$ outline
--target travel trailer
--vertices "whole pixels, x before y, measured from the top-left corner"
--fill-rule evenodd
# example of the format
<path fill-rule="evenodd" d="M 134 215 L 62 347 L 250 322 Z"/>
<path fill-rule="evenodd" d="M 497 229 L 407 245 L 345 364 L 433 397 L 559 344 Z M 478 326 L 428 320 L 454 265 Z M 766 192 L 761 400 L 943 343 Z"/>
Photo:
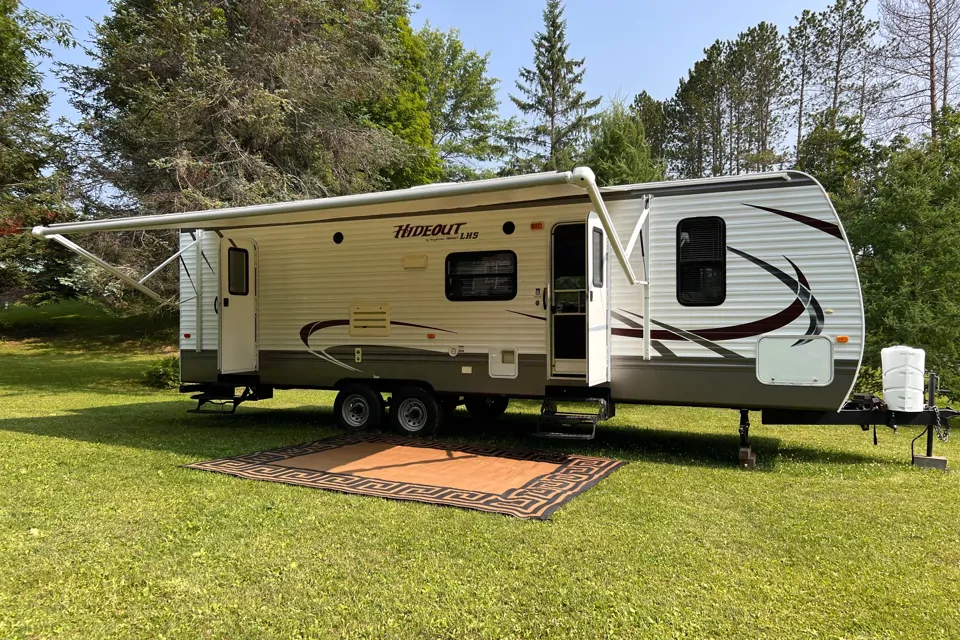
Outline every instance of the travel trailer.
<path fill-rule="evenodd" d="M 200 408 L 221 401 L 232 411 L 240 402 L 271 397 L 275 389 L 338 389 L 334 415 L 345 428 L 362 429 L 388 422 L 403 433 L 431 433 L 442 423 L 444 413 L 462 403 L 474 415 L 491 418 L 503 412 L 511 398 L 542 399 L 545 435 L 592 437 L 597 421 L 613 416 L 618 402 L 837 413 L 851 395 L 865 344 L 863 304 L 854 256 L 828 195 L 810 175 L 791 171 L 598 188 L 590 168 L 568 171 L 239 208 L 59 224 L 34 229 L 35 235 L 56 240 L 111 269 L 64 235 L 99 231 L 180 229 L 180 250 L 173 258 L 181 268 L 180 341 L 182 391 L 194 393 Z M 558 402 L 591 401 L 597 410 L 591 414 L 559 412 Z M 158 297 L 145 283 L 114 272 L 145 293 Z"/>

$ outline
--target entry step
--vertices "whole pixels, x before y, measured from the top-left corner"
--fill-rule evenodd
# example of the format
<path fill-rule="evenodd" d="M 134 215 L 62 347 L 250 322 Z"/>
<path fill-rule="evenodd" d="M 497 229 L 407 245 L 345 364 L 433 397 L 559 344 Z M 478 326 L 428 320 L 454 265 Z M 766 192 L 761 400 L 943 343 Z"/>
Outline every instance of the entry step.
<path fill-rule="evenodd" d="M 571 411 L 559 411 L 557 407 L 558 399 L 546 398 L 541 407 L 541 411 L 534 436 L 542 438 L 580 440 L 591 440 L 595 438 L 597 425 L 599 421 L 610 417 L 608 411 L 609 404 L 605 398 L 579 398 L 577 403 L 596 403 L 597 412 Z"/>

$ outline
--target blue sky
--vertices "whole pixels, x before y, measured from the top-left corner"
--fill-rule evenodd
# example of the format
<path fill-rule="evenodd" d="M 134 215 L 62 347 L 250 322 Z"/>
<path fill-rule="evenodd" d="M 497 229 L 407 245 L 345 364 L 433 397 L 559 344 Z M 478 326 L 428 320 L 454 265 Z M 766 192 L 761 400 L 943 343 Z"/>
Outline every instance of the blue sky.
<path fill-rule="evenodd" d="M 675 90 L 678 81 L 701 55 L 703 49 L 717 39 L 729 39 L 760 21 L 774 22 L 784 32 L 803 9 L 821 10 L 829 4 L 828 0 L 681 0 L 655 2 L 634 0 L 566 0 L 567 33 L 571 56 L 586 57 L 585 87 L 590 98 L 600 95 L 607 99 L 618 96 L 628 100 L 644 89 L 657 98 L 668 98 Z M 490 52 L 490 75 L 500 79 L 501 110 L 506 116 L 515 112 L 508 99 L 520 66 L 530 66 L 533 52 L 531 38 L 541 27 L 543 2 L 538 0 L 419 0 L 420 7 L 413 16 L 414 27 L 419 27 L 426 21 L 441 29 L 458 28 L 466 45 L 481 52 Z M 62 16 L 74 24 L 78 39 L 87 40 L 92 19 L 98 21 L 110 10 L 106 0 L 25 0 L 24 4 L 46 13 Z M 48 78 L 48 88 L 55 92 L 52 115 L 73 115 L 53 78 Z M 84 56 L 81 50 L 56 50 L 57 59 L 73 62 L 82 61 Z"/>

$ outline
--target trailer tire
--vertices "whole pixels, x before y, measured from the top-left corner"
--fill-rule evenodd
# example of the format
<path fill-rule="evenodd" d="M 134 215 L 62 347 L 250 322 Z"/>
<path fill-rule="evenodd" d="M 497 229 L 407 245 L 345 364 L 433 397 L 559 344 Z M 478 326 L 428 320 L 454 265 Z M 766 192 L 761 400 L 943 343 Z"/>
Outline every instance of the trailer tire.
<path fill-rule="evenodd" d="M 361 383 L 349 383 L 340 390 L 335 400 L 334 409 L 337 424 L 348 431 L 357 431 L 375 429 L 381 425 L 383 414 L 383 398 L 379 393 L 368 385 Z"/>
<path fill-rule="evenodd" d="M 469 414 L 474 417 L 488 419 L 493 419 L 502 415 L 506 410 L 510 401 L 506 396 L 486 395 L 465 396 L 464 404 Z"/>
<path fill-rule="evenodd" d="M 405 435 L 422 436 L 430 435 L 436 432 L 442 421 L 443 413 L 436 397 L 428 390 L 414 386 L 407 386 L 393 394 L 391 405 L 390 420 L 395 430 Z"/>

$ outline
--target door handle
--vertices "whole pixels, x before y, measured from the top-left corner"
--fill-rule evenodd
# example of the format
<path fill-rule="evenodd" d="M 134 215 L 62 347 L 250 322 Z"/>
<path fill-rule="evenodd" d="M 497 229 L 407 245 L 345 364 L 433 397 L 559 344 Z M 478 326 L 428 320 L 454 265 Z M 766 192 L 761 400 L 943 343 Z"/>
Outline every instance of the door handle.
<path fill-rule="evenodd" d="M 592 289 L 589 293 L 589 301 L 592 302 L 593 302 L 594 293 Z"/>
<path fill-rule="evenodd" d="M 214 310 L 215 314 L 219 314 L 219 298 L 215 298 L 214 301 Z"/>
<path fill-rule="evenodd" d="M 228 297 L 224 297 L 223 300 L 223 307 L 225 308 L 229 307 L 229 299 Z"/>

